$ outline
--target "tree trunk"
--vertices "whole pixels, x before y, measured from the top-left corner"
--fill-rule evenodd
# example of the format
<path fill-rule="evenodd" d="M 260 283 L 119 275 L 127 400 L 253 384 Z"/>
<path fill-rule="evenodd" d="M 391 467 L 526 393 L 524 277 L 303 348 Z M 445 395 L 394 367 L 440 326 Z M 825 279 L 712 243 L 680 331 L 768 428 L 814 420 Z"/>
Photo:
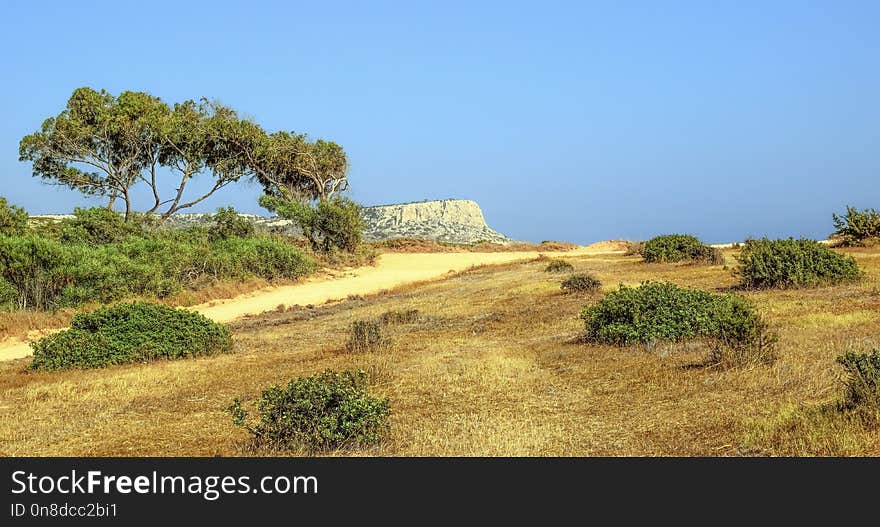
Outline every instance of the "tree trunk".
<path fill-rule="evenodd" d="M 125 202 L 125 210 L 124 221 L 127 222 L 130 220 L 131 210 L 131 200 L 129 194 L 128 189 L 126 189 L 123 195 Z"/>

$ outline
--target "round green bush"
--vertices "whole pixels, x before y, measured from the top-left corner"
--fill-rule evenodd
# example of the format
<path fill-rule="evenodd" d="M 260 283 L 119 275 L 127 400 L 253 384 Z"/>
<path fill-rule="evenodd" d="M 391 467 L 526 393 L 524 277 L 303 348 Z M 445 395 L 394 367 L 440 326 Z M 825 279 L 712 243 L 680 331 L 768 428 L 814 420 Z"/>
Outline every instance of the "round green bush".
<path fill-rule="evenodd" d="M 254 446 L 280 450 L 325 451 L 338 448 L 372 445 L 380 442 L 388 428 L 387 420 L 390 413 L 390 405 L 387 399 L 370 395 L 367 390 L 367 374 L 362 371 L 348 371 L 338 372 L 329 370 L 322 373 L 290 381 L 286 387 L 272 386 L 264 391 L 258 403 L 260 420 L 253 425 L 248 419 L 248 413 L 243 407 L 240 399 L 236 398 L 228 409 L 236 426 L 241 426 L 250 432 Z"/>
<path fill-rule="evenodd" d="M 595 304 L 586 307 L 581 314 L 586 326 L 586 339 L 591 342 L 619 345 L 645 344 L 661 341 L 677 341 L 704 338 L 713 341 L 712 361 L 738 363 L 755 361 L 770 362 L 774 357 L 775 336 L 770 333 L 763 318 L 745 298 L 735 294 L 717 294 L 695 289 L 682 288 L 671 283 L 648 281 L 637 287 L 623 286 L 607 295 Z"/>
<path fill-rule="evenodd" d="M 551 260 L 545 268 L 545 272 L 559 273 L 564 272 L 571 272 L 574 268 L 572 264 L 566 261 L 559 259 Z"/>
<path fill-rule="evenodd" d="M 723 258 L 720 251 L 704 244 L 697 238 L 691 235 L 671 234 L 655 237 L 645 242 L 641 248 L 641 254 L 646 262 L 655 263 L 695 262 L 699 263 L 718 264 L 723 263 Z"/>
<path fill-rule="evenodd" d="M 152 303 L 136 302 L 101 308 L 91 313 L 74 315 L 70 328 L 39 340 L 31 345 L 34 351 L 32 368 L 36 370 L 55 370 L 71 368 L 97 368 L 117 364 L 148 361 L 158 359 L 176 359 L 231 351 L 232 340 L 229 329 L 195 312 Z"/>
<path fill-rule="evenodd" d="M 600 280 L 589 274 L 584 273 L 580 274 L 575 274 L 568 277 L 561 282 L 561 290 L 565 293 L 581 293 L 594 292 L 599 290 L 601 286 Z"/>
<path fill-rule="evenodd" d="M 764 238 L 759 240 L 747 240 L 737 258 L 740 264 L 737 273 L 741 278 L 741 286 L 748 288 L 770 288 L 811 287 L 857 281 L 863 276 L 853 257 L 843 255 L 816 241 L 805 239 L 787 239 L 771 240 Z"/>

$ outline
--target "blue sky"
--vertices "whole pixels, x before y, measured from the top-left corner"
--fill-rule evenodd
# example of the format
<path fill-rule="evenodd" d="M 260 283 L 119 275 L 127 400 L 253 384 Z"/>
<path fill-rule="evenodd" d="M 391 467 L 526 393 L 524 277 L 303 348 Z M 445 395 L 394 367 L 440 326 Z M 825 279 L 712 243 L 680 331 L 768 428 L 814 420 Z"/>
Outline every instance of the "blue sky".
<path fill-rule="evenodd" d="M 352 196 L 366 205 L 453 197 L 477 199 L 491 225 L 518 240 L 562 239 L 580 242 L 611 238 L 641 239 L 664 232 L 690 232 L 714 243 L 754 236 L 825 236 L 831 229 L 831 213 L 848 205 L 880 208 L 880 1 L 639 2 L 182 2 L 171 2 L 4 2 L 0 8 L 3 117 L 0 121 L 0 194 L 36 213 L 66 211 L 89 202 L 71 192 L 46 186 L 30 175 L 30 165 L 18 161 L 18 141 L 60 110 L 75 87 L 147 91 L 170 102 L 205 96 L 229 104 L 270 130 L 289 129 L 340 142 L 350 155 Z M 242 185 L 221 191 L 199 210 L 211 210 L 230 203 L 242 211 L 264 213 L 256 204 L 258 186 Z"/>

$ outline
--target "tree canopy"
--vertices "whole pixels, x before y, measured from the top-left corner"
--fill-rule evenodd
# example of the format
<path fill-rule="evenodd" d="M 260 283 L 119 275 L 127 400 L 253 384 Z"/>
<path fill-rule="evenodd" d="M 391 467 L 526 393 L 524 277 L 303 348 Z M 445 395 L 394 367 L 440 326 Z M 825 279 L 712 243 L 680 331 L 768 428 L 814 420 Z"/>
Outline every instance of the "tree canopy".
<path fill-rule="evenodd" d="M 32 162 L 33 176 L 42 178 L 46 183 L 65 186 L 89 196 L 99 196 L 108 199 L 108 208 L 113 210 L 118 199 L 124 202 L 126 221 L 134 210 L 132 190 L 136 185 L 146 185 L 153 198 L 145 208 L 146 215 L 157 214 L 164 218 L 201 202 L 229 184 L 248 177 L 258 181 L 268 195 L 297 200 L 327 200 L 347 188 L 347 156 L 340 145 L 321 139 L 312 142 L 305 134 L 285 131 L 268 133 L 251 120 L 241 118 L 234 109 L 209 99 L 189 100 L 171 105 L 147 93 L 126 91 L 117 95 L 84 87 L 74 91 L 61 113 L 44 121 L 40 129 L 20 141 L 20 160 Z M 196 177 L 209 177 L 213 182 L 204 193 L 193 195 L 187 192 L 187 184 Z"/>

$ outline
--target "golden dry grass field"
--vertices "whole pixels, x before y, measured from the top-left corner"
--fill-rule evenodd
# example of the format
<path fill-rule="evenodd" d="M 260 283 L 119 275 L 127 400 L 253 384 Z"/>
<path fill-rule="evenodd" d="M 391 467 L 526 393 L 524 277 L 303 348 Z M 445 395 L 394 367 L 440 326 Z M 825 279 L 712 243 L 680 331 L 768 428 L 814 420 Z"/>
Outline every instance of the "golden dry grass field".
<path fill-rule="evenodd" d="M 700 343 L 624 348 L 580 343 L 580 310 L 601 295 L 563 295 L 558 286 L 564 275 L 545 273 L 545 260 L 474 269 L 440 281 L 402 288 L 390 293 L 323 306 L 287 309 L 234 322 L 235 353 L 195 359 L 111 367 L 106 369 L 44 373 L 26 372 L 30 358 L 0 363 L 0 454 L 11 456 L 244 455 L 246 434 L 233 426 L 225 409 L 236 395 L 252 401 L 266 386 L 325 369 L 363 368 L 371 375 L 372 391 L 391 399 L 391 435 L 380 447 L 341 454 L 393 456 L 573 456 L 880 455 L 880 428 L 864 414 L 848 415 L 822 407 L 840 398 L 842 374 L 833 359 L 847 350 L 880 347 L 880 250 L 874 249 L 849 250 L 868 275 L 859 285 L 747 293 L 779 333 L 779 360 L 773 365 L 723 370 L 703 365 L 706 350 Z M 733 249 L 726 249 L 726 266 L 646 264 L 635 256 L 589 255 L 565 257 L 579 271 L 590 271 L 603 281 L 603 291 L 653 278 L 710 290 L 724 290 L 735 284 Z M 357 354 L 345 352 L 348 326 L 354 321 L 401 309 L 418 309 L 418 321 L 386 327 L 392 343 L 385 351 Z"/>

